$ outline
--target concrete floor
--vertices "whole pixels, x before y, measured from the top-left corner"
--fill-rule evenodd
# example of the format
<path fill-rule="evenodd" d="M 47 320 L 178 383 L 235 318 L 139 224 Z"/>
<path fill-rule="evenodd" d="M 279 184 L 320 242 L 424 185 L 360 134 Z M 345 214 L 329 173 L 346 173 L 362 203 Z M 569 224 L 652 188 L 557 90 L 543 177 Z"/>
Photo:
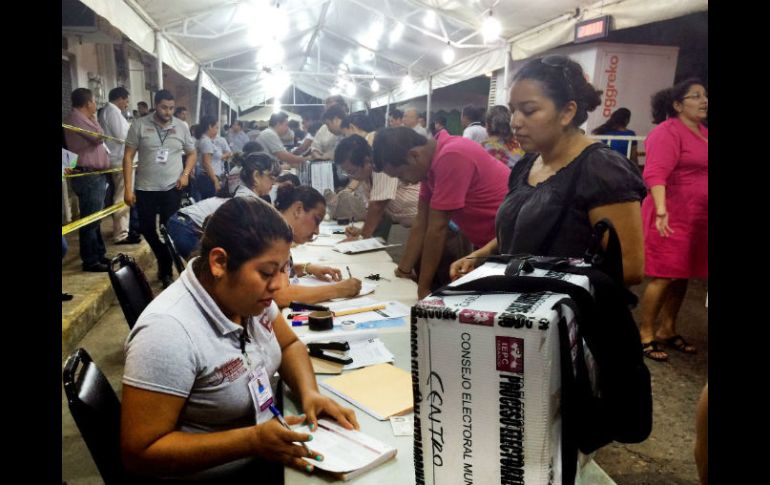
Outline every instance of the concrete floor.
<path fill-rule="evenodd" d="M 679 317 L 679 331 L 698 348 L 698 355 L 686 355 L 670 351 L 670 361 L 663 363 L 645 360 L 652 375 L 654 414 L 653 430 L 649 439 L 640 444 L 631 445 L 611 444 L 598 451 L 595 458 L 598 463 L 618 485 L 698 485 L 698 481 L 692 453 L 694 440 L 694 411 L 699 394 L 707 379 L 708 341 L 707 310 L 704 306 L 706 295 L 706 284 L 695 280 L 690 286 Z M 81 340 L 79 346 L 86 348 L 120 396 L 123 363 L 123 346 L 128 330 L 120 306 L 113 304 L 90 331 Z M 89 485 L 103 482 L 72 419 L 62 390 L 62 476 L 68 485 Z M 404 242 L 406 231 L 395 225 L 390 238 L 391 242 Z M 145 271 L 150 280 L 155 280 L 155 266 Z M 391 254 L 395 259 L 400 256 L 403 248 L 392 248 Z M 161 290 L 158 282 L 151 281 L 155 294 Z M 634 291 L 640 296 L 645 285 L 640 285 Z"/>

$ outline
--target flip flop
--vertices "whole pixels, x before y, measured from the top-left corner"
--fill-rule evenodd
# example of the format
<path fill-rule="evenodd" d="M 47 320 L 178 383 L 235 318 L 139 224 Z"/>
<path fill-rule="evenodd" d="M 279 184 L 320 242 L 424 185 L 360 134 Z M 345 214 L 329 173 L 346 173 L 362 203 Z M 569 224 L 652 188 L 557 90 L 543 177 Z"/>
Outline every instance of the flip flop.
<path fill-rule="evenodd" d="M 660 362 L 668 360 L 668 356 L 664 351 L 659 348 L 659 342 L 653 340 L 649 342 L 642 343 L 642 347 L 643 355 L 648 358 L 652 360 Z M 656 356 L 653 354 L 659 354 L 661 353 L 665 356 Z"/>
<path fill-rule="evenodd" d="M 677 334 L 669 338 L 661 340 L 660 342 L 665 345 L 673 349 L 683 353 L 689 354 L 693 354 L 697 353 L 697 349 L 692 345 L 687 342 L 682 336 Z"/>

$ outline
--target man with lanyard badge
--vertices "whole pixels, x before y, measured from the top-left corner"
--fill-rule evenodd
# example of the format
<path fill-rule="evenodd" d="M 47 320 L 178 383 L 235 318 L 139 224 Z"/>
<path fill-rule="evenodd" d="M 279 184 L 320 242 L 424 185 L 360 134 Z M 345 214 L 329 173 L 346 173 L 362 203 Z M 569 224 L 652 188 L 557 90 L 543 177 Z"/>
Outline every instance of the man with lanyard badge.
<path fill-rule="evenodd" d="M 172 263 L 171 256 L 157 234 L 156 217 L 160 215 L 160 223 L 165 224 L 169 217 L 180 208 L 182 190 L 189 185 L 189 177 L 196 163 L 195 143 L 184 121 L 172 116 L 175 106 L 174 96 L 168 90 L 159 90 L 155 96 L 155 112 L 133 122 L 126 139 L 123 166 L 125 185 L 124 199 L 128 206 L 137 205 L 140 224 L 140 231 L 150 245 L 158 262 L 158 276 L 165 289 L 172 281 Z M 136 170 L 136 184 L 135 188 L 132 170 L 132 163 L 135 153 L 138 153 L 138 164 Z M 182 154 L 186 154 L 186 159 L 183 165 Z"/>

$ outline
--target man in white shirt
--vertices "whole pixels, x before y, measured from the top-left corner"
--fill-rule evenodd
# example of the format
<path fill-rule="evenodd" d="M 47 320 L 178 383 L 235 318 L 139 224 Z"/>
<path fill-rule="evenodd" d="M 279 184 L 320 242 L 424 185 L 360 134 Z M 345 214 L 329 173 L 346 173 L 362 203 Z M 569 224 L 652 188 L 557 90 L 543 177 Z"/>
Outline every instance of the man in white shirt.
<path fill-rule="evenodd" d="M 260 133 L 256 140 L 271 157 L 281 162 L 297 166 L 308 160 L 308 158 L 294 155 L 288 151 L 281 140 L 281 136 L 285 136 L 289 129 L 288 122 L 288 115 L 282 112 L 272 114 L 269 120 L 269 127 Z"/>
<path fill-rule="evenodd" d="M 411 107 L 404 110 L 402 121 L 404 126 L 411 128 L 419 134 L 428 138 L 428 134 L 426 129 L 422 127 L 419 123 L 419 114 L 417 109 Z"/>
<path fill-rule="evenodd" d="M 334 160 L 334 151 L 337 144 L 342 138 L 342 136 L 332 133 L 325 122 L 315 135 L 311 148 L 311 155 L 313 159 L 320 160 Z M 344 100 L 341 96 L 337 95 L 328 97 L 325 102 L 326 110 L 335 105 L 341 106 L 346 114 L 348 113 L 348 107 Z"/>
<path fill-rule="evenodd" d="M 129 92 L 122 85 L 111 90 L 108 95 L 109 101 L 101 112 L 98 120 L 105 134 L 121 140 L 125 140 L 130 126 L 123 113 L 127 110 L 129 102 Z M 113 243 L 118 244 L 135 244 L 141 242 L 141 237 L 138 232 L 138 227 L 134 231 L 130 231 L 130 208 L 125 208 L 113 214 Z M 124 144 L 106 138 L 105 142 L 109 152 L 110 168 L 122 168 L 124 149 Z M 114 186 L 113 205 L 124 201 L 124 178 L 122 171 L 110 173 Z M 135 226 L 139 225 L 137 220 Z"/>
<path fill-rule="evenodd" d="M 243 153 L 243 146 L 250 141 L 249 137 L 243 130 L 242 122 L 236 119 L 233 123 L 227 136 L 227 140 L 231 148 L 234 153 Z"/>
<path fill-rule="evenodd" d="M 478 106 L 468 105 L 463 108 L 461 119 L 461 124 L 464 129 L 463 133 L 463 137 L 473 140 L 480 144 L 484 142 L 489 137 L 486 129 L 482 124 L 485 113 L 485 108 Z"/>

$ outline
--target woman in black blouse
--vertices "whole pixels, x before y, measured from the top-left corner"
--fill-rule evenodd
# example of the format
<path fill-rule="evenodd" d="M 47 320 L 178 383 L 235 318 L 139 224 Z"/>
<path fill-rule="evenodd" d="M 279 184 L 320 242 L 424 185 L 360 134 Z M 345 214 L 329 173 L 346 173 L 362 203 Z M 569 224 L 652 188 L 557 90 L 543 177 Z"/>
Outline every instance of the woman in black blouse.
<path fill-rule="evenodd" d="M 637 284 L 642 280 L 644 258 L 640 203 L 646 192 L 637 170 L 627 159 L 605 145 L 587 137 L 578 128 L 601 102 L 600 94 L 585 78 L 580 65 L 563 56 L 548 56 L 528 62 L 516 75 L 510 94 L 511 123 L 516 139 L 527 153 L 512 170 L 509 180 L 509 191 L 498 211 L 496 219 L 496 239 L 469 255 L 469 257 L 521 253 L 550 256 L 581 257 L 588 246 L 593 224 L 606 217 L 615 225 L 622 247 L 624 276 L 627 285 Z M 449 275 L 454 279 L 472 270 L 476 263 L 484 260 L 464 258 L 453 262 Z"/>

